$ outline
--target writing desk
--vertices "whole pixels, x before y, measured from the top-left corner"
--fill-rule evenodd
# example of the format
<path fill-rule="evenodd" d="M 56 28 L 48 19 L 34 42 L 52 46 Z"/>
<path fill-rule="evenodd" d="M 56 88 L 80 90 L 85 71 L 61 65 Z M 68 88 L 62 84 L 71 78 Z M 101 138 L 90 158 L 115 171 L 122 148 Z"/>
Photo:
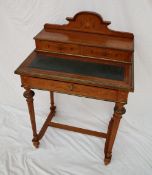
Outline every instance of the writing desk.
<path fill-rule="evenodd" d="M 104 161 L 106 165 L 111 162 L 112 153 L 112 149 L 117 132 L 120 120 L 125 112 L 124 105 L 127 103 L 128 93 L 133 91 L 133 42 L 134 38 L 132 33 L 119 32 L 111 30 L 107 27 L 111 22 L 104 21 L 99 14 L 91 12 L 80 12 L 72 18 L 66 18 L 70 23 L 62 25 L 45 24 L 44 28 L 35 38 L 36 48 L 20 66 L 15 72 L 15 73 L 20 75 L 22 86 L 25 90 L 24 95 L 27 101 L 33 133 L 33 144 L 37 149 L 39 146 L 39 141 L 41 140 L 49 126 L 53 127 L 95 136 L 104 138 L 106 139 L 104 151 L 105 155 Z M 113 102 L 115 102 L 114 114 L 109 123 L 107 133 L 98 132 L 57 123 L 51 121 L 55 114 L 54 96 L 53 92 L 63 93 L 73 95 L 80 96 Z M 49 114 L 40 131 L 37 133 L 33 100 L 34 93 L 33 89 L 45 90 L 50 92 L 51 105 Z"/>

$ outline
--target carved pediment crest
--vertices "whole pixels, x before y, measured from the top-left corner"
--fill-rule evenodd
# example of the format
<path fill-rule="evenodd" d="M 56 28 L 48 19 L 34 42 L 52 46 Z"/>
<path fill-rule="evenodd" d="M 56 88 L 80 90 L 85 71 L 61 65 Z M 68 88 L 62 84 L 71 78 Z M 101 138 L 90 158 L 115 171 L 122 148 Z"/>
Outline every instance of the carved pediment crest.
<path fill-rule="evenodd" d="M 60 30 L 73 31 L 85 32 L 92 33 L 108 35 L 113 36 L 124 37 L 133 38 L 133 34 L 125 32 L 121 32 L 112 30 L 108 28 L 108 24 L 109 25 L 112 23 L 108 21 L 104 21 L 101 15 L 95 12 L 85 11 L 83 11 L 78 13 L 73 17 L 67 17 L 66 20 L 70 23 L 62 25 L 52 24 L 46 24 L 44 25 L 44 29 L 48 32 L 54 29 Z"/>
<path fill-rule="evenodd" d="M 72 18 L 67 17 L 66 20 L 70 21 L 69 22 L 68 27 L 71 28 L 79 30 L 83 31 L 82 30 L 91 32 L 92 31 L 97 31 L 95 32 L 99 31 L 104 30 L 109 30 L 107 26 L 112 22 L 106 21 L 104 21 L 102 17 L 98 14 L 94 12 L 89 12 L 83 11 L 78 13 Z"/>

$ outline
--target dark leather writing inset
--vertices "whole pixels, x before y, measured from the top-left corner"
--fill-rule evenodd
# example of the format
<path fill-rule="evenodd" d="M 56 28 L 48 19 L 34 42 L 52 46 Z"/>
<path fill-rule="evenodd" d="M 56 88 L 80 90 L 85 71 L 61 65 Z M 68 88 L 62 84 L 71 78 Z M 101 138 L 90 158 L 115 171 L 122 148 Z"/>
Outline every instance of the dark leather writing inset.
<path fill-rule="evenodd" d="M 37 69 L 54 71 L 67 73 L 76 74 L 84 76 L 89 76 L 101 78 L 105 78 L 115 80 L 123 81 L 124 79 L 124 68 L 119 66 L 102 64 L 91 62 L 86 62 L 78 60 L 61 58 L 54 58 L 52 57 L 39 54 L 37 54 L 37 56 L 29 66 L 32 68 L 37 68 Z"/>

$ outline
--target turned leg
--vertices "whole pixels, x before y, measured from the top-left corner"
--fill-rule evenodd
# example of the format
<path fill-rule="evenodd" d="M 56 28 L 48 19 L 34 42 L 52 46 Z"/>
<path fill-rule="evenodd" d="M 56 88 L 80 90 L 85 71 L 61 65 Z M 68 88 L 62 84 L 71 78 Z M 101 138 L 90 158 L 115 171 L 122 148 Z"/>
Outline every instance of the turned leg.
<path fill-rule="evenodd" d="M 116 103 L 115 105 L 113 117 L 111 119 L 109 123 L 107 135 L 105 146 L 104 153 L 105 153 L 105 157 L 104 161 L 105 165 L 109 164 L 111 160 L 112 154 L 112 149 L 115 139 L 117 132 L 119 126 L 120 120 L 122 117 L 122 116 L 126 111 L 124 107 L 125 103 Z"/>
<path fill-rule="evenodd" d="M 50 98 L 51 106 L 50 107 L 51 111 L 55 111 L 56 107 L 54 104 L 54 94 L 51 90 L 50 94 Z"/>
<path fill-rule="evenodd" d="M 26 89 L 26 90 L 23 95 L 24 95 L 24 96 L 26 99 L 27 103 L 30 116 L 31 124 L 33 133 L 33 137 L 32 141 L 34 146 L 37 148 L 39 147 L 39 139 L 38 139 L 36 126 L 35 115 L 33 101 L 33 97 L 35 93 L 31 90 L 30 89 Z"/>

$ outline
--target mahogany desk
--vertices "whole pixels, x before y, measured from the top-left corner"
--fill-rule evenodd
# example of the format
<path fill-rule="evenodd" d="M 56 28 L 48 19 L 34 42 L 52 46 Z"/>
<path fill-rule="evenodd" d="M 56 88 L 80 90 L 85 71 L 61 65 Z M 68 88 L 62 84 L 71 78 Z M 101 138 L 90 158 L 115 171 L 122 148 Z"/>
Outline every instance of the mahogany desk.
<path fill-rule="evenodd" d="M 92 12 L 80 12 L 72 18 L 66 18 L 70 23 L 62 25 L 45 24 L 44 29 L 34 38 L 36 43 L 36 48 L 20 66 L 15 72 L 15 73 L 20 75 L 22 86 L 25 90 L 24 95 L 27 101 L 33 133 L 33 144 L 37 149 L 39 146 L 39 141 L 41 140 L 49 126 L 63 129 L 104 138 L 106 139 L 104 153 L 105 151 L 105 158 L 104 160 L 105 164 L 110 163 L 112 155 L 112 149 L 117 132 L 120 120 L 125 112 L 124 105 L 127 103 L 128 93 L 133 91 L 133 54 L 134 44 L 133 46 L 134 39 L 133 34 L 129 33 L 113 31 L 107 27 L 111 22 L 104 21 L 100 15 Z M 80 96 L 113 102 L 115 102 L 114 114 L 109 123 L 109 125 L 106 133 L 99 132 L 51 122 L 51 120 L 55 114 L 55 109 L 53 92 L 56 92 Z M 50 92 L 51 105 L 49 114 L 43 126 L 39 132 L 37 133 L 33 100 L 34 93 L 32 89 L 46 90 Z"/>

